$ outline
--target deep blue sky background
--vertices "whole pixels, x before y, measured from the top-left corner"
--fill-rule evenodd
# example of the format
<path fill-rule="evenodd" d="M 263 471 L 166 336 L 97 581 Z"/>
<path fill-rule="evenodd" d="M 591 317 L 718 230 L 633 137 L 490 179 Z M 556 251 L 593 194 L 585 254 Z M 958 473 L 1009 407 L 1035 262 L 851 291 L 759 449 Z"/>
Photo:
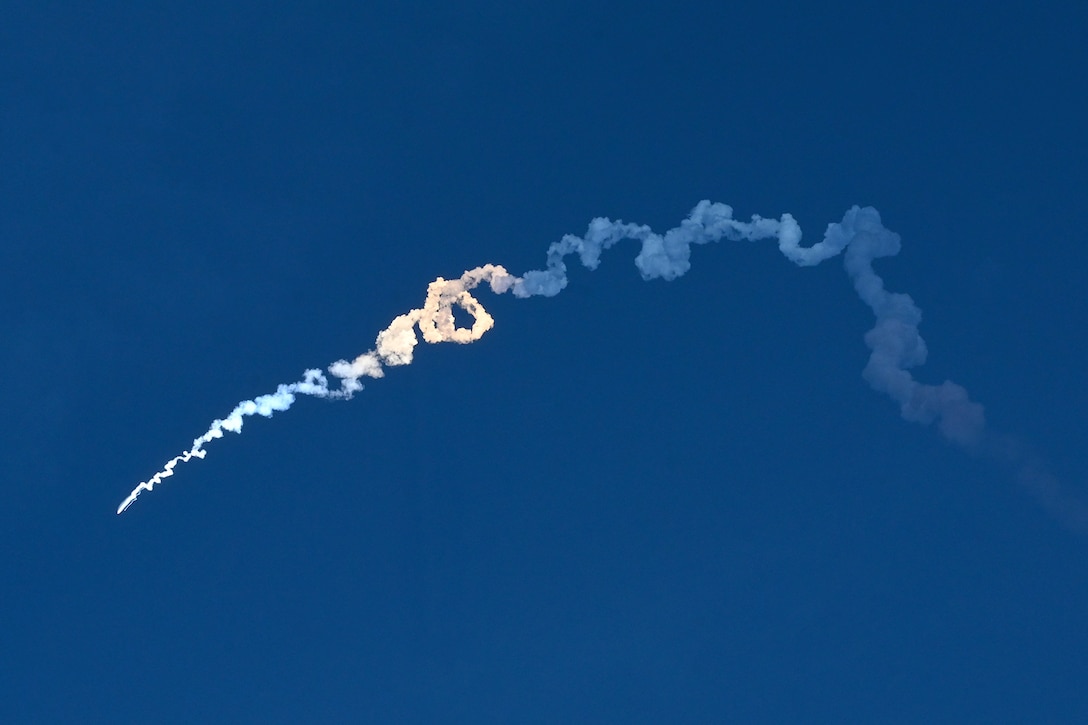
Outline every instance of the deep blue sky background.
<path fill-rule="evenodd" d="M 985 404 L 991 425 L 1033 446 L 1071 491 L 1085 491 L 1086 250 L 1088 19 L 1082 3 L 979 4 L 972 9 L 780 3 L 457 3 L 457 9 L 385 4 L 182 3 L 172 9 L 5 1 L 0 32 L 0 290 L 3 314 L 0 568 L 0 720 L 7 722 L 964 722 L 1084 722 L 1088 538 L 1065 528 L 1003 470 L 948 446 L 935 431 L 907 423 L 860 379 L 871 313 L 856 299 L 838 260 L 799 270 L 768 244 L 697 248 L 692 273 L 675 283 L 641 282 L 625 245 L 554 300 L 481 296 L 498 325 L 477 345 L 429 347 L 346 405 L 303 398 L 292 410 L 209 446 L 209 454 L 116 517 L 119 500 L 238 402 L 372 345 L 375 333 L 422 298 L 428 280 L 491 261 L 517 272 L 542 266 L 548 244 L 600 214 L 669 228 L 703 197 L 733 204 L 738 215 L 794 213 L 811 243 L 852 204 L 873 204 L 905 241 L 901 257 L 878 263 L 891 289 L 910 292 L 922 308 L 931 361 L 917 373 L 927 383 L 953 378 Z"/>

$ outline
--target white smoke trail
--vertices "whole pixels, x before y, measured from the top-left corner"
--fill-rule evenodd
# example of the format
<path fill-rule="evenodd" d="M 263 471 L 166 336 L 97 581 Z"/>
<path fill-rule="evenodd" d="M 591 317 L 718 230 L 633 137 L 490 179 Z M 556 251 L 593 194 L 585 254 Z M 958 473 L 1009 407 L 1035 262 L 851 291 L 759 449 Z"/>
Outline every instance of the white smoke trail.
<path fill-rule="evenodd" d="M 584 267 L 596 269 L 601 253 L 623 239 L 637 240 L 643 246 L 634 261 L 643 278 L 673 280 L 688 272 L 692 244 L 705 244 L 723 239 L 752 241 L 775 238 L 782 253 L 799 266 L 813 266 L 846 250 L 845 267 L 860 297 L 874 312 L 877 324 L 864 337 L 872 352 L 863 374 L 869 385 L 898 402 L 904 419 L 927 424 L 936 420 L 942 435 L 962 446 L 974 446 L 982 437 L 985 425 L 982 406 L 970 400 L 962 387 L 947 381 L 938 386 L 916 382 L 908 370 L 926 361 L 926 345 L 917 331 L 922 314 L 908 295 L 888 292 L 871 265 L 874 259 L 899 253 L 900 236 L 884 228 L 876 209 L 852 207 L 840 223 L 829 224 L 823 240 L 809 248 L 800 247 L 801 229 L 789 213 L 776 220 L 753 216 L 750 222 L 734 220 L 729 205 L 701 201 L 681 224 L 660 236 L 648 227 L 600 218 L 592 220 L 584 237 L 568 234 L 548 248 L 546 268 L 515 277 L 496 264 L 469 270 L 456 280 L 437 279 L 429 285 L 424 305 L 397 317 L 376 338 L 375 348 L 353 359 L 333 362 L 327 371 L 339 380 L 340 388 L 331 390 L 321 370 L 307 370 L 300 382 L 280 385 L 275 393 L 239 403 L 225 419 L 215 420 L 207 432 L 194 440 L 193 447 L 167 462 L 161 471 L 138 485 L 118 507 L 119 515 L 144 492 L 174 474 L 177 464 L 207 455 L 204 446 L 227 431 L 239 433 L 245 417 L 256 414 L 269 417 L 276 411 L 288 410 L 298 394 L 345 400 L 363 388 L 361 377 L 383 378 L 383 365 L 406 365 L 412 362 L 418 327 L 426 342 L 472 343 L 494 326 L 494 320 L 469 291 L 486 281 L 497 295 L 510 291 L 518 298 L 557 295 L 567 284 L 565 257 L 577 253 Z M 473 316 L 472 328 L 456 328 L 452 309 L 455 304 Z"/>

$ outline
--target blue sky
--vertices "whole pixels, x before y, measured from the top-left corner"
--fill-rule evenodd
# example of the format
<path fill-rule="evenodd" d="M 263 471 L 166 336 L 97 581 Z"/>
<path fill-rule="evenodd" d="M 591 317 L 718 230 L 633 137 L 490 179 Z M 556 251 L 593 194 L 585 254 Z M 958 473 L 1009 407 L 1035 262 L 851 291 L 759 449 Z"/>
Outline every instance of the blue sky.
<path fill-rule="evenodd" d="M 1088 717 L 1085 673 L 1088 537 L 1069 523 L 1088 490 L 1083 432 L 1086 301 L 1086 12 L 1078 2 L 968 8 L 768 3 L 463 3 L 459 5 L 192 3 L 166 8 L 7 2 L 0 33 L 0 283 L 4 327 L 0 635 L 0 720 L 7 722 L 842 722 L 1079 721 Z M 904 242 L 900 256 L 875 263 L 889 289 L 913 295 L 930 357 L 914 374 L 926 384 L 954 380 L 985 406 L 990 432 L 1015 458 L 961 451 L 931 428 L 909 423 L 861 378 L 871 318 L 836 259 L 799 269 L 767 242 L 700 246 L 682 280 L 642 282 L 631 243 L 612 249 L 596 272 L 572 267 L 569 288 L 553 299 L 479 295 L 497 326 L 473 346 L 428 346 L 348 403 L 308 399 L 219 442 L 118 518 L 120 499 L 236 405 L 316 367 L 364 352 L 393 317 L 421 303 L 429 280 L 492 261 L 518 273 L 541 267 L 548 245 L 600 215 L 669 229 L 703 198 L 732 204 L 738 216 L 794 214 L 811 244 L 853 204 L 873 205 Z M 1058 480 L 1065 499 L 1050 505 L 1016 480 L 1028 460 Z"/>

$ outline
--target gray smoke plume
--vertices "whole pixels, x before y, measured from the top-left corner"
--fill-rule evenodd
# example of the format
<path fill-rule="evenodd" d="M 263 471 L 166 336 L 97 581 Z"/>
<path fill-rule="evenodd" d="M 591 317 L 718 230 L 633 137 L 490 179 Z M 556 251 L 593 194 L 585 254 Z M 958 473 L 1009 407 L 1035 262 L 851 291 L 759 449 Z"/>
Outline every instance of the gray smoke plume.
<path fill-rule="evenodd" d="M 755 217 L 749 222 L 734 220 L 730 206 L 701 201 L 681 224 L 660 236 L 645 226 L 599 218 L 592 221 L 584 238 L 568 234 L 548 249 L 547 269 L 528 272 L 512 284 L 515 296 L 555 295 L 567 285 L 565 257 L 576 253 L 586 268 L 596 269 L 602 252 L 624 238 L 641 241 L 642 249 L 634 261 L 644 279 L 677 279 L 690 269 L 691 245 L 716 242 L 721 239 L 753 241 L 775 237 L 782 254 L 799 266 L 813 266 L 846 250 L 845 267 L 861 299 L 872 309 L 877 322 L 864 338 L 872 352 L 863 374 L 866 381 L 876 390 L 889 396 L 899 405 L 904 419 L 927 424 L 936 420 L 944 437 L 963 446 L 978 444 L 985 426 L 982 406 L 970 400 L 965 389 L 949 380 L 939 385 L 927 385 L 914 380 L 908 369 L 925 363 L 927 348 L 918 331 L 922 313 L 908 294 L 889 293 L 871 265 L 876 258 L 896 255 L 900 250 L 900 237 L 882 226 L 878 211 L 870 207 L 849 209 L 840 223 L 829 225 L 822 240 L 808 249 L 800 246 L 802 231 L 791 215 L 785 214 L 778 220 Z"/>

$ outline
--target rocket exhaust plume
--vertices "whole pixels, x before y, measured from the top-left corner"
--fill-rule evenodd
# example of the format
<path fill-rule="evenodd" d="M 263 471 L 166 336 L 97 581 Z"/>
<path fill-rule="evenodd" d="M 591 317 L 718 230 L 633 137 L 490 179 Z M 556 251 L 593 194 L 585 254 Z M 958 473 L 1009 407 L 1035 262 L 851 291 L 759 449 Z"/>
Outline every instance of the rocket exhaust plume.
<path fill-rule="evenodd" d="M 906 420 L 926 424 L 935 422 L 943 436 L 962 447 L 976 448 L 985 434 L 983 407 L 969 398 L 965 389 L 949 380 L 939 385 L 920 384 L 909 371 L 925 361 L 928 350 L 918 331 L 922 313 L 908 294 L 888 292 L 872 265 L 874 259 L 898 254 L 901 238 L 884 227 L 875 208 L 853 206 L 839 223 L 829 224 L 822 240 L 810 247 L 801 247 L 801 229 L 790 213 L 773 220 L 754 216 L 748 222 L 734 219 L 731 206 L 702 200 L 678 226 L 660 235 L 646 226 L 599 218 L 592 220 L 584 237 L 568 234 L 548 248 L 545 268 L 514 277 L 501 266 L 488 264 L 468 271 L 452 281 L 440 277 L 429 285 L 423 306 L 398 316 L 376 336 L 375 347 L 350 361 L 338 360 L 326 369 L 340 383 L 331 389 L 328 377 L 319 369 L 305 370 L 301 381 L 280 385 L 275 392 L 239 403 L 225 418 L 214 420 L 206 432 L 194 440 L 192 447 L 168 461 L 158 473 L 136 486 L 118 507 L 117 514 L 124 512 L 140 495 L 174 474 L 177 465 L 206 455 L 205 445 L 229 432 L 240 433 L 245 417 L 257 414 L 266 417 L 289 408 L 299 394 L 331 399 L 349 399 L 363 388 L 361 378 L 382 378 L 385 366 L 410 365 L 418 341 L 417 328 L 427 343 L 452 342 L 464 344 L 476 341 L 494 326 L 494 320 L 470 291 L 485 282 L 496 295 L 511 292 L 518 298 L 557 295 L 567 284 L 565 258 L 576 253 L 586 269 L 596 269 L 602 253 L 621 240 L 630 239 L 642 243 L 634 262 L 644 279 L 677 279 L 690 269 L 691 245 L 727 240 L 740 241 L 776 240 L 782 255 L 799 266 L 814 266 L 845 251 L 845 268 L 861 300 L 872 309 L 877 323 L 864 337 L 872 353 L 862 375 L 871 387 L 893 399 Z M 453 307 L 458 305 L 474 319 L 470 328 L 458 328 L 454 322 Z"/>

